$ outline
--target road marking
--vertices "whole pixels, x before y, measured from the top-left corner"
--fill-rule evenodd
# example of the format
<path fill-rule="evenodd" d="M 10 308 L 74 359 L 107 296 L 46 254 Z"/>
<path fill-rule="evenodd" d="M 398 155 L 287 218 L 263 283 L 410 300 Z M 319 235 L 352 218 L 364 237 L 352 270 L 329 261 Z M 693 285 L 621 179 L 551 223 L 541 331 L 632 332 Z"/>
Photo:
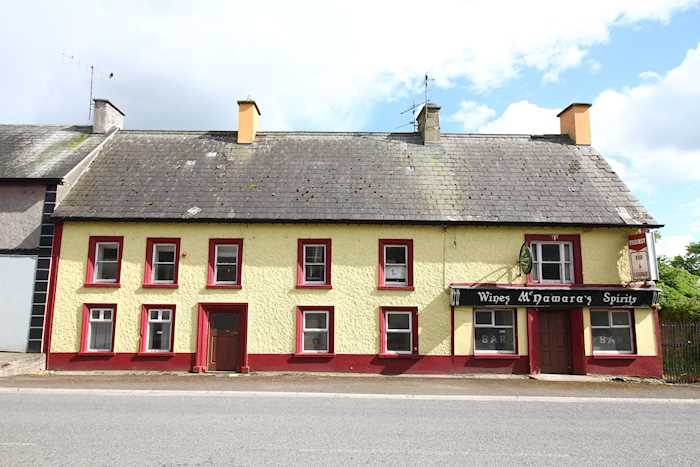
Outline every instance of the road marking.
<path fill-rule="evenodd" d="M 0 442 L 0 447 L 3 447 L 7 446 L 11 447 L 18 446 L 33 446 L 37 445 L 35 443 L 21 442 Z"/>
<path fill-rule="evenodd" d="M 479 395 L 440 395 L 406 394 L 356 393 L 301 392 L 275 391 L 237 391 L 215 390 L 162 390 L 138 389 L 36 388 L 12 387 L 0 387 L 0 394 L 79 395 L 113 396 L 178 397 L 219 397 L 242 398 L 303 398 L 401 400 L 500 402 L 544 402 L 567 403 L 602 403 L 663 404 L 683 404 L 700 405 L 700 399 L 660 398 L 598 397 L 592 396 L 525 396 L 511 395 L 501 396 Z"/>

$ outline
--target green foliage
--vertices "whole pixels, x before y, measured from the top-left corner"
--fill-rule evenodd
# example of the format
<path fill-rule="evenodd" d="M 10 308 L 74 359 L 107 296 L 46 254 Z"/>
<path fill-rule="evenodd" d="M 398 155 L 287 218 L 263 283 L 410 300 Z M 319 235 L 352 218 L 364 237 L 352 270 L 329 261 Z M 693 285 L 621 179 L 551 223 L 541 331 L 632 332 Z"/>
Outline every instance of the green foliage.
<path fill-rule="evenodd" d="M 677 266 L 678 263 L 664 257 L 661 257 L 659 261 L 659 276 L 658 287 L 662 290 L 661 299 L 662 315 L 665 320 L 674 321 L 700 321 L 700 276 L 693 274 L 684 268 Z"/>
<path fill-rule="evenodd" d="M 687 253 L 683 256 L 676 256 L 671 259 L 671 263 L 674 267 L 684 269 L 694 275 L 700 276 L 700 242 L 691 242 L 687 248 Z"/>

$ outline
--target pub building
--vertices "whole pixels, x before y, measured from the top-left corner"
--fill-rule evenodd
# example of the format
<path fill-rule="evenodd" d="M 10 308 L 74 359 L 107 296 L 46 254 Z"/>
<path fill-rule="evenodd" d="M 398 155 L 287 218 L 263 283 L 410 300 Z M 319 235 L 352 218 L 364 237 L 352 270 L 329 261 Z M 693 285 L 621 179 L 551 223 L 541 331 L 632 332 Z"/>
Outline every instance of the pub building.
<path fill-rule="evenodd" d="M 119 122 L 67 196 L 59 202 L 52 218 L 56 225 L 44 346 L 49 370 L 309 371 L 398 373 L 544 373 L 661 376 L 658 293 L 652 229 L 660 227 L 591 144 L 588 104 L 573 103 L 560 113 L 560 135 L 489 135 L 440 132 L 439 106 L 426 102 L 418 117 L 418 131 L 406 133 L 260 132 L 260 109 L 253 100 L 238 102 L 238 132 L 125 130 Z"/>

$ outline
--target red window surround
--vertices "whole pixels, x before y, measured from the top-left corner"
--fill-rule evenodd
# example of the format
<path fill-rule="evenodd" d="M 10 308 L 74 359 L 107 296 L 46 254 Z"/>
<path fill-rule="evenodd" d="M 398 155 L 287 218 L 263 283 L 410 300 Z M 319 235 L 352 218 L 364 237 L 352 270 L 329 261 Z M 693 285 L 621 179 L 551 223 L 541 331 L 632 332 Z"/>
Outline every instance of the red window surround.
<path fill-rule="evenodd" d="M 148 238 L 146 248 L 146 257 L 143 288 L 178 288 L 178 278 L 180 254 L 180 238 Z M 153 283 L 152 280 L 153 256 L 154 245 L 159 243 L 175 244 L 175 262 L 173 279 L 174 279 L 173 283 Z"/>
<path fill-rule="evenodd" d="M 214 289 L 240 289 L 242 286 L 243 239 L 209 239 L 208 271 L 207 288 Z M 238 254 L 236 263 L 237 267 L 237 284 L 218 284 L 215 282 L 216 274 L 216 245 L 238 245 Z"/>
<path fill-rule="evenodd" d="M 175 355 L 174 350 L 174 342 L 175 330 L 176 306 L 172 304 L 143 304 L 142 308 L 140 328 L 140 335 L 139 356 L 156 357 L 170 357 Z M 149 312 L 152 309 L 167 309 L 171 310 L 170 351 L 166 352 L 149 351 L 147 348 L 148 340 L 148 334 Z"/>
<path fill-rule="evenodd" d="M 97 357 L 102 356 L 110 356 L 114 354 L 114 344 L 116 324 L 117 314 L 117 304 L 91 303 L 85 303 L 83 306 L 80 350 L 79 354 L 82 356 L 93 356 Z M 112 337 L 111 350 L 107 352 L 102 352 L 90 351 L 88 350 L 89 342 L 88 343 L 90 320 L 90 311 L 94 308 L 112 308 Z"/>
<path fill-rule="evenodd" d="M 296 352 L 295 356 L 300 357 L 332 357 L 335 355 L 334 348 L 334 306 L 297 306 L 297 325 L 296 348 Z M 304 326 L 303 315 L 305 311 L 324 311 L 328 312 L 328 353 L 314 352 L 304 352 L 303 347 L 303 330 Z"/>
<path fill-rule="evenodd" d="M 409 239 L 379 239 L 379 262 L 378 289 L 383 290 L 392 290 L 413 291 L 414 289 L 413 258 L 413 240 Z M 385 246 L 405 246 L 407 251 L 407 284 L 398 286 L 394 285 L 387 285 L 385 281 Z"/>
<path fill-rule="evenodd" d="M 381 358 L 401 358 L 414 359 L 418 358 L 419 343 L 418 342 L 418 307 L 385 306 L 380 308 L 379 314 L 380 338 L 380 352 L 378 356 Z M 411 312 L 412 352 L 413 353 L 409 354 L 388 353 L 387 349 L 387 340 L 386 317 L 387 312 Z"/>
<path fill-rule="evenodd" d="M 123 236 L 91 236 L 89 239 L 89 243 L 87 267 L 85 282 L 83 287 L 102 288 L 120 288 L 120 278 L 123 250 Z M 119 246 L 116 282 L 95 282 L 94 278 L 95 270 L 96 249 L 98 243 L 118 243 Z"/>
<path fill-rule="evenodd" d="M 296 288 L 305 288 L 328 289 L 332 289 L 332 244 L 331 239 L 298 239 L 297 270 L 297 275 Z M 305 275 L 304 264 L 304 245 L 324 245 L 326 250 L 325 265 L 326 279 L 324 284 L 306 284 L 304 280 Z"/>
<path fill-rule="evenodd" d="M 574 280 L 572 284 L 541 284 L 537 281 L 533 281 L 531 272 L 527 275 L 527 284 L 536 284 L 543 287 L 551 286 L 556 287 L 563 287 L 578 286 L 583 284 L 582 259 L 580 235 L 576 234 L 525 234 L 525 242 L 529 248 L 532 242 L 541 241 L 553 241 L 568 242 L 572 243 L 573 275 Z"/>

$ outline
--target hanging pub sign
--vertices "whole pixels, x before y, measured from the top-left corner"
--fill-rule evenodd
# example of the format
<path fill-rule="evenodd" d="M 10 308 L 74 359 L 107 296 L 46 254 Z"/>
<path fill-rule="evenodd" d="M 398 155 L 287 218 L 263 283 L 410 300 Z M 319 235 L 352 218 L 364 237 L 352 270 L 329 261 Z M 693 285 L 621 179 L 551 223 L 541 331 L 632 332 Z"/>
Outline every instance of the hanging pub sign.
<path fill-rule="evenodd" d="M 639 281 L 658 280 L 658 274 L 656 268 L 656 257 L 654 249 L 654 242 L 652 232 L 630 235 L 628 238 L 628 243 L 631 275 L 633 281 Z"/>
<path fill-rule="evenodd" d="M 626 308 L 651 306 L 659 303 L 659 290 L 654 288 L 548 288 L 514 287 L 452 286 L 452 296 L 451 305 L 459 306 L 558 307 L 622 307 Z"/>

